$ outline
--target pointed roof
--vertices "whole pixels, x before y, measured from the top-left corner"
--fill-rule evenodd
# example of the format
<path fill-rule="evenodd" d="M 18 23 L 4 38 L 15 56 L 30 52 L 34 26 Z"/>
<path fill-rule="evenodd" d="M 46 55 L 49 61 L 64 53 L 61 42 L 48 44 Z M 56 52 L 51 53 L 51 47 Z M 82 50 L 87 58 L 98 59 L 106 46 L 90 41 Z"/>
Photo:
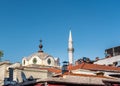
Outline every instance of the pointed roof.
<path fill-rule="evenodd" d="M 69 41 L 72 41 L 72 33 L 70 29 L 69 34 Z"/>

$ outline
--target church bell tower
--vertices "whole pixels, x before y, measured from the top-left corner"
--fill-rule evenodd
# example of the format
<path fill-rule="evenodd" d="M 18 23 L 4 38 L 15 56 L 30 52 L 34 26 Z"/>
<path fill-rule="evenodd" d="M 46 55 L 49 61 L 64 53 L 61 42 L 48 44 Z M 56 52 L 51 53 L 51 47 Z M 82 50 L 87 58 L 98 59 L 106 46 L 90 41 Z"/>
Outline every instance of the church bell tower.
<path fill-rule="evenodd" d="M 69 64 L 74 64 L 74 60 L 73 53 L 74 52 L 73 43 L 71 29 L 69 33 L 68 48 L 68 52 Z"/>

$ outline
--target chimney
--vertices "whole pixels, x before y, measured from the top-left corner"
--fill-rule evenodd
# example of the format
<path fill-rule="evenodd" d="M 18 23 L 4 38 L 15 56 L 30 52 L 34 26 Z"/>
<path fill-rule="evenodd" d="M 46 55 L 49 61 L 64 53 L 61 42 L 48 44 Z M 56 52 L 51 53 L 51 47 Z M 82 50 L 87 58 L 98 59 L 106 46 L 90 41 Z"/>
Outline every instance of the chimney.
<path fill-rule="evenodd" d="M 66 61 L 63 62 L 62 70 L 62 74 L 65 74 L 63 73 L 68 72 L 68 67 L 67 69 L 68 65 L 68 62 Z"/>

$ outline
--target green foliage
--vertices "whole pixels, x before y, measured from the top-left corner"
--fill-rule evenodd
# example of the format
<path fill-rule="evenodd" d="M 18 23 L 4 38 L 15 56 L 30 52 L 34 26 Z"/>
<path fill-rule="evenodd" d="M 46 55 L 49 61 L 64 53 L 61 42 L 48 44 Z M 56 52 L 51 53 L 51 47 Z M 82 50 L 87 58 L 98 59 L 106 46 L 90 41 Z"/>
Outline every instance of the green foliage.
<path fill-rule="evenodd" d="M 4 53 L 3 55 L 3 51 L 0 51 L 0 57 L 3 57 Z"/>
<path fill-rule="evenodd" d="M 3 51 L 0 50 L 0 62 L 1 60 L 1 56 L 2 58 L 4 54 Z"/>

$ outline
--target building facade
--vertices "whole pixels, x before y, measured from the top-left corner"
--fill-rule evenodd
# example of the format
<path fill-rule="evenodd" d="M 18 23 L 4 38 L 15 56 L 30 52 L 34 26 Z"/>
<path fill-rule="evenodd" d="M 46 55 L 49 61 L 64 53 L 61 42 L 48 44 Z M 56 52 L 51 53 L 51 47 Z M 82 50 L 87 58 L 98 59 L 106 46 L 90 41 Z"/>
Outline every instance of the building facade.
<path fill-rule="evenodd" d="M 105 58 L 101 59 L 99 59 L 95 62 L 93 63 L 95 64 L 104 65 L 115 66 L 119 67 L 120 65 L 120 46 L 115 47 L 111 48 L 105 50 Z"/>

